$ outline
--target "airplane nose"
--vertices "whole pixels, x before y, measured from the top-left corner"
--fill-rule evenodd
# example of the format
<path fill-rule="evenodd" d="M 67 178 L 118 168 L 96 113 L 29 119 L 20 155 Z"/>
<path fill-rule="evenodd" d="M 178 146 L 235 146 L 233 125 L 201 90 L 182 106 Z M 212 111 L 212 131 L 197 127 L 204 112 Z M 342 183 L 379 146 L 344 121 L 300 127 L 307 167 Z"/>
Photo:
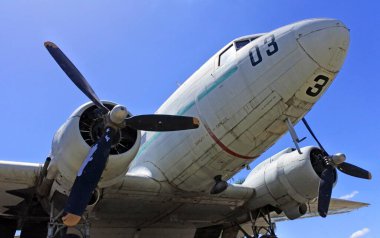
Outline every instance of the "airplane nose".
<path fill-rule="evenodd" d="M 315 19 L 297 23 L 294 28 L 297 40 L 300 45 L 309 57 L 317 63 L 321 67 L 331 72 L 338 72 L 343 64 L 349 45 L 349 30 L 341 21 L 332 19 Z"/>

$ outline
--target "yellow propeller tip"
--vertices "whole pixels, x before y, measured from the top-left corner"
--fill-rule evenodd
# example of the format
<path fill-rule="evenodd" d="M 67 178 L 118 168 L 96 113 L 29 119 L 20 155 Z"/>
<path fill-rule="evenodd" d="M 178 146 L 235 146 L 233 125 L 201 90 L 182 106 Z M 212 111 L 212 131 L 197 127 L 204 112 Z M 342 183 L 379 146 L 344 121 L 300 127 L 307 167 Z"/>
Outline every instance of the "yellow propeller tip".
<path fill-rule="evenodd" d="M 198 128 L 200 124 L 200 123 L 199 119 L 194 117 L 193 120 L 193 124 L 197 126 Z"/>
<path fill-rule="evenodd" d="M 82 217 L 74 214 L 69 213 L 63 217 L 62 218 L 63 223 L 67 226 L 70 227 L 75 226 L 80 222 L 81 218 Z"/>

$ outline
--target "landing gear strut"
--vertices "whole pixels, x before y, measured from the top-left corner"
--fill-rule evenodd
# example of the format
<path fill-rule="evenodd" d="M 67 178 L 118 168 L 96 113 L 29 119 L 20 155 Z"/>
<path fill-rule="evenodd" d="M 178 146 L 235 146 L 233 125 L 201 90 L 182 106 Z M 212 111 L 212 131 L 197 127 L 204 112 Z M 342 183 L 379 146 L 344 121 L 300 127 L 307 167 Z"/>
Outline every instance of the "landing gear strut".
<path fill-rule="evenodd" d="M 239 224 L 236 224 L 241 232 L 243 233 L 245 237 L 254 238 L 277 238 L 276 234 L 275 233 L 275 223 L 272 223 L 270 214 L 270 210 L 267 208 L 262 208 L 253 214 L 250 210 L 249 215 L 252 225 L 253 236 L 249 235 Z M 264 225 L 258 225 L 258 219 L 261 217 L 266 224 Z"/>
<path fill-rule="evenodd" d="M 63 210 L 61 211 L 56 215 L 54 215 L 54 203 L 52 203 L 51 206 L 50 216 L 50 220 L 48 224 L 48 233 L 47 238 L 81 238 L 79 237 L 86 238 L 90 238 L 90 223 L 88 217 L 82 217 L 83 222 L 74 227 L 81 235 L 81 236 L 73 234 L 67 234 L 68 227 L 62 222 L 61 218 L 63 214 Z"/>

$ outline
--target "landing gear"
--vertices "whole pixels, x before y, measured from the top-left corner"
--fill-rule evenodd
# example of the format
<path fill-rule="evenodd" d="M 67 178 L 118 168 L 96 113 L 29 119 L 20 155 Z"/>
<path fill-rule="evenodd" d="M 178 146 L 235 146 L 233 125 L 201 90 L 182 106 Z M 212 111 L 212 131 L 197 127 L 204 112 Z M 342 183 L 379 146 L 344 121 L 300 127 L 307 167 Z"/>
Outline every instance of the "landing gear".
<path fill-rule="evenodd" d="M 67 230 L 68 230 L 67 226 L 64 225 L 63 222 L 56 220 L 57 221 L 53 221 L 49 222 L 48 229 L 48 234 L 47 238 L 90 238 L 90 225 L 88 221 L 86 220 L 82 223 L 78 224 L 74 229 L 76 229 L 80 235 L 74 234 L 67 234 Z"/>
<path fill-rule="evenodd" d="M 288 129 L 289 132 L 292 138 L 294 144 L 299 154 L 302 154 L 301 149 L 300 151 L 299 143 L 306 139 L 306 137 L 299 139 L 299 138 L 290 119 L 288 117 L 285 121 L 287 125 Z"/>
<path fill-rule="evenodd" d="M 54 205 L 52 202 L 50 216 L 50 220 L 48 224 L 48 227 L 47 238 L 90 238 L 90 225 L 89 221 L 87 217 L 82 217 L 83 222 L 74 227 L 80 235 L 74 234 L 67 234 L 68 228 L 62 221 L 61 218 L 63 214 L 63 210 L 58 213 L 58 214 L 54 216 Z"/>
<path fill-rule="evenodd" d="M 252 227 L 254 235 L 254 238 L 259 238 L 260 234 L 265 233 L 260 238 L 278 238 L 275 234 L 275 223 L 272 223 L 270 213 L 270 211 L 266 208 L 259 210 L 255 217 L 254 218 L 251 211 L 249 214 L 251 219 Z M 267 226 L 258 226 L 256 225 L 258 217 L 259 218 L 262 217 L 265 222 Z"/>
<path fill-rule="evenodd" d="M 275 223 L 272 223 L 270 214 L 270 210 L 267 208 L 262 208 L 255 212 L 256 213 L 249 212 L 249 214 L 252 225 L 253 236 L 249 235 L 241 226 L 237 224 L 238 228 L 243 233 L 245 237 L 254 238 L 278 238 L 275 233 L 275 227 L 276 229 Z M 258 221 L 261 217 L 262 220 Z M 266 224 L 262 225 L 262 223 L 263 222 Z M 260 221 L 260 225 L 258 224 Z"/>

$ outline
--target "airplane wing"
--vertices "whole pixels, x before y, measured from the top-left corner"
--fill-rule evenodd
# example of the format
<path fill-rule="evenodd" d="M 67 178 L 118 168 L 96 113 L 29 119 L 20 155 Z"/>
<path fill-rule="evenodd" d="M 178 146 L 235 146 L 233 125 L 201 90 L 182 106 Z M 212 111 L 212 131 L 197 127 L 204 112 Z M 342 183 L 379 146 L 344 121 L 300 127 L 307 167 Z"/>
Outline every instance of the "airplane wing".
<path fill-rule="evenodd" d="M 98 219 L 95 226 L 100 227 L 118 226 L 116 221 L 122 221 L 125 227 L 138 225 L 139 227 L 160 226 L 180 224 L 184 223 L 196 226 L 208 225 L 210 221 L 223 220 L 226 214 L 228 214 L 236 208 L 244 205 L 246 201 L 250 199 L 254 192 L 252 188 L 231 185 L 222 193 L 215 195 L 210 195 L 208 191 L 203 193 L 187 192 L 173 188 L 170 184 L 147 177 L 127 175 L 122 183 L 102 190 L 102 198 L 98 203 L 93 212 L 94 216 Z M 113 221 L 106 224 L 102 221 Z"/>
<path fill-rule="evenodd" d="M 6 213 L 9 209 L 9 207 L 15 206 L 24 200 L 23 199 L 22 196 L 26 194 L 35 186 L 36 180 L 41 169 L 41 165 L 36 163 L 31 163 L 4 161 L 0 161 L 0 214 Z"/>
<path fill-rule="evenodd" d="M 104 204 L 108 206 L 114 199 L 129 200 L 139 200 L 140 202 L 145 200 L 154 201 L 166 201 L 175 200 L 182 203 L 197 204 L 215 204 L 224 205 L 230 207 L 235 207 L 242 206 L 250 197 L 254 196 L 254 190 L 240 185 L 230 185 L 226 191 L 218 195 L 209 195 L 205 193 L 173 192 L 170 185 L 156 180 L 152 178 L 146 177 L 127 175 L 121 184 L 104 189 L 103 194 L 103 200 L 100 205 Z M 14 195 L 16 190 L 28 189 L 34 187 L 43 164 L 33 163 L 16 162 L 6 161 L 0 161 L 0 214 L 7 210 L 4 206 L 11 206 L 16 204 L 22 200 L 19 196 Z M 339 199 L 331 199 L 329 214 L 337 214 L 349 212 L 369 205 L 370 204 Z M 309 211 L 302 218 L 318 216 L 317 209 L 317 200 L 309 204 Z M 286 217 L 281 214 L 272 216 L 276 222 L 286 220 Z"/>
<path fill-rule="evenodd" d="M 370 204 L 366 203 L 353 201 L 334 198 L 332 198 L 330 202 L 329 215 L 341 214 L 350 212 L 356 210 L 360 208 L 369 206 Z M 319 216 L 318 211 L 317 204 L 317 200 L 316 200 L 309 204 L 308 205 L 308 212 L 300 218 L 298 219 L 305 218 L 315 217 Z M 283 214 L 276 216 L 274 214 L 273 219 L 276 223 L 277 222 L 288 220 Z"/>
<path fill-rule="evenodd" d="M 365 207 L 369 206 L 371 204 L 366 203 L 353 201 L 334 198 L 332 198 L 330 202 L 329 215 L 343 214 L 346 213 Z M 317 205 L 317 199 L 312 202 L 308 204 L 308 212 L 304 215 L 297 219 L 302 219 L 314 217 L 319 217 Z M 275 222 L 280 222 L 289 220 L 285 215 L 284 213 L 278 214 L 272 211 L 271 216 L 272 222 L 277 223 Z M 247 231 L 249 233 L 251 230 L 252 223 L 248 222 L 241 225 L 243 229 Z M 266 226 L 264 225 L 268 224 L 262 219 L 258 219 L 257 221 L 258 225 Z"/>
<path fill-rule="evenodd" d="M 191 224 L 197 227 L 200 227 L 222 222 L 227 222 L 232 219 L 234 215 L 246 213 L 245 203 L 255 196 L 255 189 L 239 185 L 229 185 L 225 191 L 216 195 L 211 195 L 207 192 L 203 193 L 192 193 L 179 190 L 173 190 L 173 187 L 164 182 L 158 181 L 152 178 L 127 175 L 122 183 L 103 190 L 102 199 L 93 211 L 98 220 L 97 222 L 99 227 L 104 227 L 103 220 L 125 221 L 125 226 L 132 226 L 138 224 L 141 226 L 153 226 L 169 224 L 182 223 Z M 337 214 L 349 212 L 369 205 L 370 204 L 337 199 L 331 199 L 329 214 Z M 309 204 L 309 211 L 302 218 L 318 216 L 317 207 L 317 201 L 314 201 Z M 288 220 L 283 213 L 277 214 L 273 212 L 273 221 L 277 222 Z"/>
<path fill-rule="evenodd" d="M 225 223 L 230 221 L 231 215 L 244 210 L 244 204 L 256 195 L 254 189 L 238 185 L 231 185 L 222 193 L 215 195 L 211 195 L 207 192 L 203 193 L 196 193 L 174 190 L 170 184 L 147 177 L 135 176 L 127 174 L 123 182 L 102 190 L 101 198 L 91 214 L 97 218 L 93 220 L 94 229 L 108 229 L 134 227 L 153 227 L 178 224 L 196 227 L 208 226 L 217 223 Z M 40 164 L 0 161 L 0 216 L 7 216 L 12 208 L 23 202 L 22 196 L 35 189 L 36 184 L 42 165 Z M 370 204 L 337 199 L 331 199 L 329 214 L 337 214 L 349 212 L 369 205 Z M 317 202 L 315 201 L 309 204 L 309 212 L 301 218 L 318 216 L 317 209 Z M 278 222 L 287 220 L 286 215 L 273 213 L 272 222 Z M 244 223 L 243 227 L 250 227 L 251 223 Z"/>

